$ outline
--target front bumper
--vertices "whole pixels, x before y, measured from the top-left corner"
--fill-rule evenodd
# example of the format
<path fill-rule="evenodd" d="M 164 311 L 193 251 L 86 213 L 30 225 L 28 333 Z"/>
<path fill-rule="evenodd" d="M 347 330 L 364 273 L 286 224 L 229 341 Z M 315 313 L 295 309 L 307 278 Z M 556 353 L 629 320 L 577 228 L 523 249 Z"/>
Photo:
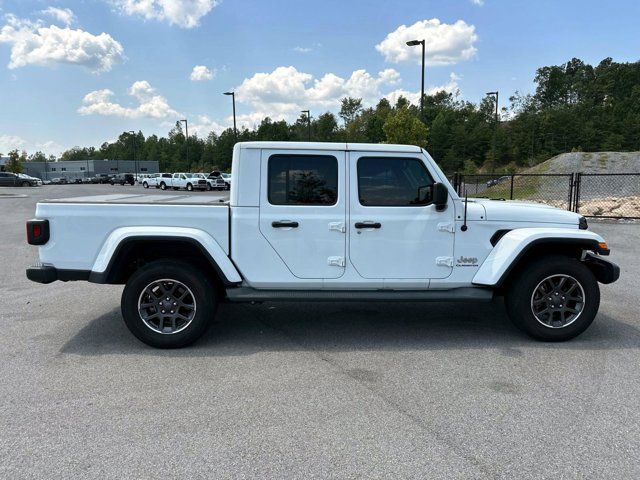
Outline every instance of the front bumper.
<path fill-rule="evenodd" d="M 615 282 L 620 277 L 620 269 L 618 265 L 610 261 L 606 260 L 595 254 L 588 251 L 585 256 L 584 261 L 586 264 L 596 277 L 599 282 L 605 284 L 609 284 Z"/>
<path fill-rule="evenodd" d="M 49 265 L 35 265 L 26 269 L 26 275 L 29 280 L 39 283 L 46 284 L 59 280 L 64 282 L 69 281 L 88 280 L 91 272 L 90 271 L 80 270 L 58 269 Z"/>

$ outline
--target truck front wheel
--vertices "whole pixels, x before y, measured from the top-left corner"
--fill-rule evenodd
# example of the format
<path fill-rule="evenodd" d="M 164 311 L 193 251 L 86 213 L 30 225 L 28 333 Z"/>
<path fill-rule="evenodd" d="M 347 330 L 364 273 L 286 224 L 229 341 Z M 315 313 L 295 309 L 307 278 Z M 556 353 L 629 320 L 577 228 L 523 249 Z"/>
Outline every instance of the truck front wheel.
<path fill-rule="evenodd" d="M 544 341 L 565 341 L 576 337 L 588 328 L 593 321 L 598 311 L 600 299 L 599 286 L 593 273 L 579 260 L 565 256 L 553 255 L 531 262 L 510 281 L 510 285 L 505 298 L 508 314 L 515 325 L 532 337 Z"/>
<path fill-rule="evenodd" d="M 170 260 L 161 260 L 149 263 L 135 272 L 128 281 L 122 294 L 121 309 L 125 323 L 131 332 L 141 341 L 156 348 L 178 348 L 186 346 L 198 340 L 206 331 L 212 322 L 218 302 L 214 285 L 200 270 L 188 263 Z"/>

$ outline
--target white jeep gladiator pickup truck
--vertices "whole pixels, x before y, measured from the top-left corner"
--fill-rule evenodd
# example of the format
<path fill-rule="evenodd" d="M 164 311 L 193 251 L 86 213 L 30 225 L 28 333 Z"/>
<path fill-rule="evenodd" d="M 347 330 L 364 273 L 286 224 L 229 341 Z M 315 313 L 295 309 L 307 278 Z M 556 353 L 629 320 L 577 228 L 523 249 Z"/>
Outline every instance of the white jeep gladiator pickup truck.
<path fill-rule="evenodd" d="M 586 220 L 578 214 L 542 205 L 514 202 L 460 199 L 428 152 L 415 146 L 338 143 L 245 142 L 234 146 L 230 201 L 223 203 L 214 196 L 121 194 L 49 200 L 37 203 L 36 218 L 27 222 L 28 243 L 39 246 L 39 264 L 27 269 L 27 278 L 40 283 L 76 280 L 125 285 L 121 301 L 123 320 L 135 336 L 152 347 L 183 347 L 198 339 L 209 326 L 220 302 L 302 301 L 490 301 L 494 295 L 504 295 L 509 316 L 516 325 L 534 338 L 550 341 L 568 340 L 584 331 L 596 317 L 600 298 L 598 282 L 611 283 L 619 277 L 619 267 L 601 257 L 610 253 L 603 238 L 587 229 Z"/>

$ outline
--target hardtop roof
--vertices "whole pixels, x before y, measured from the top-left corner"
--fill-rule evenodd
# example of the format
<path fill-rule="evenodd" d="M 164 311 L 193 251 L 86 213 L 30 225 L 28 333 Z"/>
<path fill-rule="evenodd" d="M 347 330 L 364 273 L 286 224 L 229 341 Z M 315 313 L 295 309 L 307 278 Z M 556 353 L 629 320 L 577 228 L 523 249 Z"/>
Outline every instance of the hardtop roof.
<path fill-rule="evenodd" d="M 236 145 L 243 149 L 266 149 L 289 150 L 293 149 L 298 150 L 335 150 L 358 151 L 393 152 L 400 153 L 420 153 L 422 148 L 412 145 L 388 144 L 356 143 L 308 142 L 259 141 L 252 141 L 250 142 L 240 142 Z"/>

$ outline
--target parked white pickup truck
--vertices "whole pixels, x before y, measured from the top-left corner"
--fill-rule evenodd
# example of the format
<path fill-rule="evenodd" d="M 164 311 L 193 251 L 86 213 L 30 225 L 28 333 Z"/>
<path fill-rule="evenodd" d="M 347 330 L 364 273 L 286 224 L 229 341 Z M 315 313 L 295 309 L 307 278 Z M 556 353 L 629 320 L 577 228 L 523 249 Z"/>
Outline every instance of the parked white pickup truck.
<path fill-rule="evenodd" d="M 123 318 L 135 337 L 155 347 L 181 347 L 198 339 L 209 326 L 219 303 L 275 301 L 490 301 L 494 295 L 504 295 L 509 315 L 516 325 L 536 339 L 555 341 L 571 339 L 585 330 L 597 314 L 600 297 L 598 282 L 611 283 L 618 279 L 619 267 L 601 257 L 610 253 L 603 238 L 587 229 L 586 220 L 577 214 L 542 205 L 501 201 L 460 199 L 428 152 L 414 146 L 331 143 L 238 142 L 233 151 L 233 175 L 230 202 L 221 204 L 215 196 L 119 194 L 40 201 L 35 218 L 27 223 L 28 243 L 39 246 L 40 264 L 27 270 L 27 278 L 40 283 L 75 280 L 125 285 L 121 303 Z"/>

